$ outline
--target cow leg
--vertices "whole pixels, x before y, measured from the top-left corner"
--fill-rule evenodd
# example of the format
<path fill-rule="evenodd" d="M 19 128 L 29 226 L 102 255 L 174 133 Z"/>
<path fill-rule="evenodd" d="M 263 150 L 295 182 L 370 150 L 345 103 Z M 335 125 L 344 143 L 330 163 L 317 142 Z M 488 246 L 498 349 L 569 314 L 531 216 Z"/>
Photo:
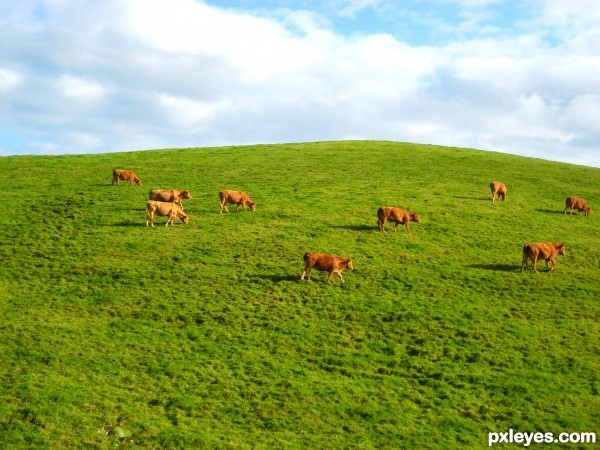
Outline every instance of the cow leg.
<path fill-rule="evenodd" d="M 306 274 L 308 281 L 311 281 L 310 277 L 310 273 L 311 269 L 309 266 L 307 269 L 306 267 L 302 274 L 301 279 L 303 281 Z"/>
<path fill-rule="evenodd" d="M 395 233 L 397 232 L 398 222 L 395 222 L 394 229 L 394 233 Z"/>
<path fill-rule="evenodd" d="M 147 227 L 149 222 L 153 228 L 154 227 L 153 220 L 153 213 L 148 212 L 147 215 L 146 225 Z"/>
<path fill-rule="evenodd" d="M 170 222 L 171 224 L 172 226 L 175 218 L 175 215 L 172 213 L 170 213 L 167 218 L 166 226 L 167 228 Z"/>
<path fill-rule="evenodd" d="M 378 223 L 377 221 L 379 228 L 379 230 L 383 232 L 386 232 L 384 225 L 385 224 L 385 220 L 381 221 L 382 220 L 378 220 Z"/>
<path fill-rule="evenodd" d="M 537 258 L 535 257 L 533 258 L 532 259 L 532 265 L 535 272 L 539 274 L 539 272 L 537 268 Z"/>
<path fill-rule="evenodd" d="M 340 277 L 342 283 L 344 283 L 344 279 L 343 279 L 341 271 L 336 271 L 338 272 L 334 272 Z"/>

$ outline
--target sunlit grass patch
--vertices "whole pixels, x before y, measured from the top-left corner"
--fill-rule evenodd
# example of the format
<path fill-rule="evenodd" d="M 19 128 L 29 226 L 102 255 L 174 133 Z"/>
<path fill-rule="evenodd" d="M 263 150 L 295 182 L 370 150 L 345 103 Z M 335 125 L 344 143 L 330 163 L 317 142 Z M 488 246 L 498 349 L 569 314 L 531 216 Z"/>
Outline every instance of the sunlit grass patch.
<path fill-rule="evenodd" d="M 218 448 L 415 448 L 484 446 L 489 431 L 586 431 L 598 429 L 599 235 L 596 216 L 564 216 L 564 198 L 576 192 L 593 205 L 598 203 L 599 170 L 492 153 L 390 142 L 324 142 L 320 143 L 155 151 L 67 157 L 14 157 L 0 159 L 0 183 L 15 196 L 23 214 L 3 214 L 0 219 L 0 348 L 3 360 L 0 383 L 0 445 L 9 448 L 61 447 Z M 154 229 L 145 226 L 145 201 L 151 188 L 188 188 L 193 198 L 183 203 L 191 222 L 166 228 L 162 217 Z M 568 249 L 553 272 L 521 272 L 521 248 L 526 241 L 564 241 Z M 313 281 L 300 281 L 306 250 L 352 257 L 355 271 L 344 271 L 345 284 L 323 272 L 313 272 Z M 383 233 L 377 231 L 377 206 L 405 207 L 422 215 L 423 221 Z M 257 212 L 219 214 L 218 190 L 222 187 L 247 191 L 257 203 Z M 110 186 L 113 168 L 135 169 L 145 186 Z M 491 203 L 490 180 L 504 180 L 509 190 L 507 203 Z"/>

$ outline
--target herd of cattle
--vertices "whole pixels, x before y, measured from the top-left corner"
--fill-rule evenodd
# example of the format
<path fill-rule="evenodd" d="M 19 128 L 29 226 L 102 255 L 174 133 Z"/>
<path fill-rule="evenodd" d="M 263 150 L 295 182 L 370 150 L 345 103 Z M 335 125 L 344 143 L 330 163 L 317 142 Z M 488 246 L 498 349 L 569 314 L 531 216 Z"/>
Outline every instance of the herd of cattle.
<path fill-rule="evenodd" d="M 153 219 L 155 215 L 167 217 L 166 227 L 177 219 L 188 225 L 189 217 L 183 210 L 182 200 L 192 198 L 189 191 L 170 189 L 166 190 L 154 189 L 149 192 L 149 198 L 146 205 L 146 226 L 150 225 L 154 227 Z M 309 281 L 312 268 L 329 273 L 326 281 L 330 282 L 333 274 L 337 274 L 343 283 L 342 271 L 346 269 L 353 270 L 352 259 L 318 253 L 306 252 L 303 257 L 305 267 L 301 276 L 302 281 L 306 276 Z M 557 255 L 566 255 L 564 243 L 525 243 L 522 250 L 522 261 L 521 272 L 527 267 L 530 259 L 533 270 L 538 273 L 537 264 L 538 260 L 544 260 L 548 271 L 555 270 Z M 380 231 L 385 232 L 385 221 L 395 223 L 394 233 L 399 225 L 403 225 L 410 234 L 410 222 L 421 222 L 420 214 L 399 208 L 382 206 L 377 209 L 377 223 Z M 236 211 L 241 207 L 246 211 L 246 205 L 252 211 L 256 211 L 256 203 L 244 192 L 223 189 L 219 191 L 220 213 L 224 210 L 229 213 L 226 204 L 237 204 Z M 585 200 L 579 197 L 571 196 L 566 199 L 564 213 L 572 214 L 576 210 L 579 214 L 590 215 L 590 209 Z M 142 187 L 142 181 L 133 171 L 114 169 L 112 184 L 120 185 L 120 181 L 125 181 L 127 186 L 135 183 Z M 492 201 L 507 201 L 507 187 L 503 182 L 493 181 L 489 184 L 492 195 Z"/>

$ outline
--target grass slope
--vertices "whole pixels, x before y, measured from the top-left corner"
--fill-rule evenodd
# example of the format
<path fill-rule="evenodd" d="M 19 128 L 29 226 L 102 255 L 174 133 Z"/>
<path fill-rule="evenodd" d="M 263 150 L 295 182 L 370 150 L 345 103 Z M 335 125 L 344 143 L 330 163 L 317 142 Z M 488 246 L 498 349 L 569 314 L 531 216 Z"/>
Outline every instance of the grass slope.
<path fill-rule="evenodd" d="M 487 446 L 487 433 L 508 431 L 549 432 L 600 431 L 600 303 L 599 170 L 481 151 L 399 143 L 362 141 L 154 151 L 80 156 L 0 158 L 0 185 L 10 198 L 0 219 L 0 442 L 2 448 L 350 448 L 458 448 Z M 165 228 L 161 217 L 154 229 L 145 227 L 145 201 L 150 188 L 190 189 L 193 199 L 183 203 L 191 224 Z M 567 250 L 553 273 L 520 272 L 521 248 L 525 241 L 565 241 Z M 300 282 L 303 252 L 310 250 L 352 257 L 356 269 L 327 285 L 323 272 L 313 272 L 313 282 Z M 397 232 L 378 233 L 375 212 L 379 205 L 400 206 L 420 213 L 424 221 Z M 257 203 L 257 213 L 218 214 L 218 188 L 246 190 Z M 593 208 L 591 217 L 563 215 L 564 199 L 569 195 L 583 196 Z M 113 167 L 135 170 L 144 182 L 143 187 L 110 186 Z M 494 178 L 508 184 L 508 203 L 492 204 L 488 184 Z"/>

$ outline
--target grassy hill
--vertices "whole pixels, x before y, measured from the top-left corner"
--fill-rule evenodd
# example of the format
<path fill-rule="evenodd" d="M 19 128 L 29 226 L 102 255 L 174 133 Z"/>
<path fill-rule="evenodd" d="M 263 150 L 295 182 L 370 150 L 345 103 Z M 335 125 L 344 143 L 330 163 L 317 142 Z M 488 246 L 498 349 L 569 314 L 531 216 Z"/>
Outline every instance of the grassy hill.
<path fill-rule="evenodd" d="M 0 157 L 0 185 L 9 195 L 0 222 L 0 448 L 467 448 L 487 447 L 489 432 L 600 432 L 600 228 L 598 224 L 600 170 L 488 152 L 414 144 L 360 141 L 152 151 L 96 155 Z M 193 198 L 183 203 L 191 223 L 164 228 L 165 218 L 156 219 L 156 228 L 145 227 L 145 202 L 150 188 L 190 189 Z M 525 241 L 566 242 L 567 255 L 559 257 L 555 272 L 520 272 L 521 248 Z M 327 284 L 325 273 L 313 271 L 313 282 L 299 281 L 307 249 L 353 258 L 355 270 Z M 382 205 L 403 207 L 420 213 L 423 222 L 382 233 L 377 230 L 376 211 Z M 257 212 L 219 214 L 218 188 L 246 190 L 257 203 Z M 110 186 L 113 168 L 134 169 L 143 180 L 143 187 Z M 562 214 L 567 195 L 580 195 L 593 207 L 591 217 Z M 508 203 L 492 203 L 488 185 L 494 178 L 508 184 Z"/>

